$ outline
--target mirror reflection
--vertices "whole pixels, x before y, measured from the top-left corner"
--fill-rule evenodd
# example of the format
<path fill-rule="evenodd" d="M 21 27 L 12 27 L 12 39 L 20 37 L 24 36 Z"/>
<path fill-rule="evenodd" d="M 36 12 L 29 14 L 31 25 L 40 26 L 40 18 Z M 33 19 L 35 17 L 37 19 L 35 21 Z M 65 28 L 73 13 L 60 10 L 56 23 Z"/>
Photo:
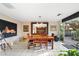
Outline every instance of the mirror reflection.
<path fill-rule="evenodd" d="M 45 23 L 43 22 L 32 22 L 31 26 L 32 24 L 32 34 L 47 34 L 48 32 L 48 27 L 47 29 L 48 25 L 45 21 Z"/>

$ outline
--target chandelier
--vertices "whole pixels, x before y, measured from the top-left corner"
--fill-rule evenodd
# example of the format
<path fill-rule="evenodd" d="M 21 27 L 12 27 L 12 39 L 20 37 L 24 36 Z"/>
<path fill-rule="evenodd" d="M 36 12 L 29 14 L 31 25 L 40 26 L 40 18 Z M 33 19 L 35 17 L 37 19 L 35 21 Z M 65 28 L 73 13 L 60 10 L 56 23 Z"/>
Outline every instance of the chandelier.
<path fill-rule="evenodd" d="M 47 25 L 42 22 L 37 22 L 36 27 L 40 28 L 41 27 L 47 27 L 45 26 Z M 40 17 L 39 15 L 39 19 L 42 21 L 41 15 Z"/>

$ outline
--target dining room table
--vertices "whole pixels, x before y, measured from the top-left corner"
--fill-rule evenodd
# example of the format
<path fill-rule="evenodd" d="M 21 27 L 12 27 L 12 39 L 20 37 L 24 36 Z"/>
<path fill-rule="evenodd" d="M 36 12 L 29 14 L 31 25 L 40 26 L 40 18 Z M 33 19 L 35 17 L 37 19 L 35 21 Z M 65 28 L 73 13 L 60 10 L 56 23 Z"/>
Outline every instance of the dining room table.
<path fill-rule="evenodd" d="M 43 41 L 44 42 L 47 42 L 47 45 L 50 40 L 52 44 L 51 46 L 51 49 L 53 49 L 53 47 L 54 43 L 53 45 L 54 37 L 52 36 L 45 36 L 35 35 L 31 35 L 33 36 L 28 36 L 28 43 L 31 42 L 34 44 L 36 40 L 36 43 L 38 40 L 41 45 Z M 28 47 L 30 46 L 29 44 Z"/>

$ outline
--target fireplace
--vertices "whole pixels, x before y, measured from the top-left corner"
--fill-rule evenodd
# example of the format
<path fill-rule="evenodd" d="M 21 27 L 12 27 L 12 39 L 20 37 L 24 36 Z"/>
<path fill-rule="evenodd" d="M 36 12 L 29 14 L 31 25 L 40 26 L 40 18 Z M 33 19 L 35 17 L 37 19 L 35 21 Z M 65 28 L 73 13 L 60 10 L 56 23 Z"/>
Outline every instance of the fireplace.
<path fill-rule="evenodd" d="M 15 36 L 17 35 L 17 24 L 7 21 L 6 21 L 2 19 L 0 19 L 0 30 L 4 36 L 5 38 Z"/>

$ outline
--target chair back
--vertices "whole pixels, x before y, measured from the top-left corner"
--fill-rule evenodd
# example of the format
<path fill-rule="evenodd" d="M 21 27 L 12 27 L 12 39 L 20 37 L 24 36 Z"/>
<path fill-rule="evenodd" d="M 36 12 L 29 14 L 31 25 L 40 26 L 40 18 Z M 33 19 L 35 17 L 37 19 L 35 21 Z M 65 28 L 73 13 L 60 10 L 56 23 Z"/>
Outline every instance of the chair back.
<path fill-rule="evenodd" d="M 40 39 L 33 39 L 33 43 L 40 43 Z"/>
<path fill-rule="evenodd" d="M 42 38 L 40 39 L 41 43 L 47 43 L 48 41 L 46 37 L 44 38 Z"/>

